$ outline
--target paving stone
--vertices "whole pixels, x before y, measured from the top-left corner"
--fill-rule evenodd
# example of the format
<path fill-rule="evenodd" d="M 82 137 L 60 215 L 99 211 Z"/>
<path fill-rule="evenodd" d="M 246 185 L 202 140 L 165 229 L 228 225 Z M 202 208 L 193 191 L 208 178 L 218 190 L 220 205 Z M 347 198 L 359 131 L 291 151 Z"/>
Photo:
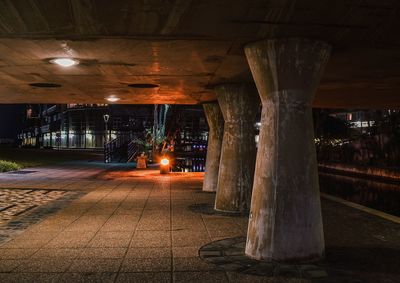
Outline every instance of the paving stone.
<path fill-rule="evenodd" d="M 227 274 L 229 282 L 236 283 L 250 283 L 248 282 L 255 283 L 310 283 L 310 280 L 306 279 L 298 278 L 293 278 L 275 277 L 263 276 L 247 274 L 248 273 L 229 272 L 228 270 Z M 345 283 L 343 282 L 337 281 L 339 282 L 337 283 Z M 349 283 L 351 282 L 346 282 Z"/>
<path fill-rule="evenodd" d="M 68 269 L 72 262 L 73 261 L 69 259 L 57 260 L 45 258 L 34 258 L 27 260 L 23 261 L 21 265 L 16 269 L 13 271 L 18 272 L 26 272 L 33 273 L 37 272 L 40 273 L 45 272 L 43 273 L 54 272 L 64 272 Z"/>
<path fill-rule="evenodd" d="M 81 192 L 73 192 L 57 190 L 47 190 L 11 188 L 0 188 L 0 244 L 5 242 L 11 237 L 28 228 L 29 226 L 38 222 L 42 219 L 51 214 L 56 212 L 78 196 L 82 194 Z"/>
<path fill-rule="evenodd" d="M 39 250 L 35 248 L 33 249 L 16 248 L 6 249 L 6 248 L 0 250 L 0 260 L 7 259 L 26 259 L 30 257 L 36 252 Z"/>
<path fill-rule="evenodd" d="M 54 282 L 67 283 L 73 282 L 82 283 L 112 283 L 114 282 L 117 275 L 117 273 L 103 272 L 92 272 L 88 273 L 65 273 L 56 278 Z"/>
<path fill-rule="evenodd" d="M 133 236 L 133 232 L 127 231 L 104 231 L 100 230 L 96 235 L 96 239 L 98 236 L 98 238 L 117 239 L 127 239 L 125 238 L 131 239 Z"/>
<path fill-rule="evenodd" d="M 60 259 L 64 260 L 65 258 L 70 259 L 76 258 L 81 252 L 81 250 L 79 249 L 63 248 L 55 249 L 45 248 L 41 248 L 43 249 L 39 249 L 36 253 L 32 255 L 32 258 L 43 258 L 48 259 L 46 258 Z"/>
<path fill-rule="evenodd" d="M 174 272 L 173 277 L 174 275 L 174 282 L 179 283 L 184 283 L 188 282 L 193 283 L 205 283 L 203 282 L 212 283 L 219 283 L 228 282 L 228 280 L 224 272 L 212 271 L 214 272 L 208 271 L 203 271 L 201 272 Z"/>
<path fill-rule="evenodd" d="M 288 277 L 295 278 L 300 278 L 302 277 L 300 272 L 297 268 L 296 266 L 286 266 L 284 267 L 278 264 L 274 271 L 274 276 Z"/>
<path fill-rule="evenodd" d="M 173 231 L 172 234 L 172 245 L 175 247 L 196 246 L 201 246 L 206 244 L 210 242 L 211 240 L 208 234 L 204 231 L 196 231 L 186 230 L 182 231 Z"/>
<path fill-rule="evenodd" d="M 207 262 L 208 262 L 218 265 L 224 265 L 229 263 L 232 262 L 230 259 L 224 256 L 220 256 L 222 257 L 209 257 L 207 258 Z M 201 254 L 200 255 L 201 257 Z"/>
<path fill-rule="evenodd" d="M 199 254 L 202 259 L 217 266 L 222 270 L 239 272 L 247 274 L 273 278 L 284 277 L 289 278 L 317 278 L 317 272 L 314 277 L 311 277 L 311 274 L 306 273 L 311 267 L 314 271 L 316 266 L 310 265 L 304 265 L 303 270 L 307 270 L 303 272 L 298 265 L 294 264 L 269 263 L 255 260 L 248 257 L 244 254 L 245 245 L 241 245 L 247 240 L 243 237 L 237 237 L 235 238 L 231 238 L 219 240 L 208 244 L 200 248 Z M 318 270 L 324 271 L 320 267 Z"/>
<path fill-rule="evenodd" d="M 133 247 L 127 250 L 126 258 L 162 258 L 164 257 L 171 258 L 171 254 L 172 252 L 170 248 L 153 248 L 137 247 Z"/>
<path fill-rule="evenodd" d="M 197 257 L 199 253 L 199 249 L 196 245 L 196 247 L 173 247 L 172 252 L 173 250 L 173 257 Z"/>
<path fill-rule="evenodd" d="M 193 271 L 212 270 L 217 270 L 218 266 L 211 264 L 208 263 L 197 257 L 191 258 L 186 257 L 184 258 L 175 258 L 173 263 L 174 267 L 174 271 Z"/>
<path fill-rule="evenodd" d="M 136 232 L 132 240 L 131 247 L 167 247 L 171 246 L 171 237 L 170 232 L 166 231 L 136 231 Z"/>
<path fill-rule="evenodd" d="M 119 269 L 121 264 L 122 259 L 95 259 L 91 258 L 89 259 L 78 259 L 74 260 L 68 271 L 70 272 L 85 273 L 91 273 L 108 272 L 112 273 L 114 272 L 118 272 Z"/>
<path fill-rule="evenodd" d="M 117 259 L 122 258 L 125 256 L 127 249 L 125 248 L 85 248 L 78 250 L 81 252 L 76 256 L 79 258 L 84 258 L 103 259 Z"/>
<path fill-rule="evenodd" d="M 150 258 L 142 258 L 138 259 L 134 258 L 128 258 L 126 259 L 125 259 L 122 265 L 121 272 L 151 272 L 166 271 L 170 272 L 171 270 L 171 258 L 159 258 L 155 260 Z"/>
<path fill-rule="evenodd" d="M 228 282 L 312 283 L 400 282 L 398 267 L 400 263 L 396 252 L 400 249 L 398 238 L 398 225 L 372 217 L 364 213 L 322 200 L 326 241 L 326 259 L 323 263 L 291 265 L 255 261 L 244 255 L 245 238 L 248 219 L 242 216 L 208 215 L 188 210 L 189 205 L 205 203 L 212 206 L 216 194 L 199 193 L 202 179 L 191 174 L 183 175 L 178 174 L 160 177 L 158 173 L 140 172 L 141 176 L 133 177 L 117 168 L 102 174 L 105 165 L 97 165 L 100 169 L 88 169 L 86 164 L 71 169 L 67 166 L 50 169 L 38 169 L 36 173 L 18 176 L 18 180 L 10 175 L 0 174 L 0 188 L 22 190 L 37 201 L 34 208 L 29 204 L 19 206 L 27 210 L 0 227 L 0 266 L 5 272 L 0 271 L 0 282 L 115 282 L 171 282 L 172 278 L 177 282 Z M 44 203 L 38 201 L 48 191 L 66 191 L 63 196 Z M 128 174 L 133 175 L 140 173 L 130 169 Z M 273 272 L 278 265 L 279 269 L 275 277 Z M 5 206 L 0 205 L 0 210 L 9 210 Z M 199 258 L 199 253 L 208 263 Z M 17 202 L 23 202 L 25 198 L 20 198 Z M 115 180 L 108 174 L 114 174 Z"/>
<path fill-rule="evenodd" d="M 106 238 L 99 236 L 97 236 L 91 240 L 87 245 L 89 247 L 108 248 L 126 248 L 129 246 L 130 242 L 130 238 Z"/>
<path fill-rule="evenodd" d="M 44 246 L 48 243 L 50 239 L 43 238 L 45 239 L 35 239 L 27 240 L 23 239 L 23 240 L 16 239 L 12 240 L 1 246 L 0 247 L 5 248 L 12 248 L 29 249 L 40 248 Z"/>
<path fill-rule="evenodd" d="M 147 273 L 142 272 L 139 272 L 135 273 L 120 273 L 116 281 L 118 283 L 126 283 L 124 282 L 131 283 L 129 282 L 136 283 L 168 283 L 172 282 L 172 273 L 166 272 L 159 272 L 155 273 L 145 272 Z"/>
<path fill-rule="evenodd" d="M 201 254 L 201 256 L 205 258 L 208 257 L 221 257 L 223 252 L 218 250 L 214 251 L 216 250 L 212 250 L 210 251 L 203 251 Z"/>
<path fill-rule="evenodd" d="M 29 273 L 22 272 L 18 273 L 0 273 L 0 282 L 11 283 L 50 283 L 58 282 L 57 277 L 61 274 L 57 273 Z"/>
<path fill-rule="evenodd" d="M 10 259 L 6 259 L 8 260 L 0 260 L 0 272 L 10 272 L 16 268 L 24 262 L 20 260 Z"/>

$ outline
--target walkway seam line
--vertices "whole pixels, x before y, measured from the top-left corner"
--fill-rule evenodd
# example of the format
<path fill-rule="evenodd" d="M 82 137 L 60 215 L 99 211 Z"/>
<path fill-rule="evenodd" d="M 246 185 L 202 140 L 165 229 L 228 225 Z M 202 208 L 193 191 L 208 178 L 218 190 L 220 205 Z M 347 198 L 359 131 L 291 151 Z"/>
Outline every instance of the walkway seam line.
<path fill-rule="evenodd" d="M 320 193 L 321 197 L 344 205 L 364 212 L 393 222 L 399 224 L 400 224 L 400 217 L 395 216 L 378 210 L 367 207 L 356 203 L 345 200 L 341 198 L 329 195 L 324 193 Z"/>

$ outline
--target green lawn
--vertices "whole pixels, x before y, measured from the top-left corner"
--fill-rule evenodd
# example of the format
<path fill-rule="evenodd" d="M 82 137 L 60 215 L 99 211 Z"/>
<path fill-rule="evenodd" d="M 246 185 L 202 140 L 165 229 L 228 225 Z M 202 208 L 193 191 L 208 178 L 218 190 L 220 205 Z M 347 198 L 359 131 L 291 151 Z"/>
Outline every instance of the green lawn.
<path fill-rule="evenodd" d="M 4 147 L 0 147 L 0 160 L 15 162 L 16 163 L 23 168 L 28 167 L 33 167 L 52 164 L 68 161 L 88 161 L 92 160 L 101 161 L 103 160 L 102 152 L 81 151 L 75 150 L 65 150 L 31 149 L 24 149 Z"/>
<path fill-rule="evenodd" d="M 14 162 L 7 161 L 3 160 L 0 160 L 0 172 L 5 172 L 18 170 L 22 167 L 20 165 Z"/>

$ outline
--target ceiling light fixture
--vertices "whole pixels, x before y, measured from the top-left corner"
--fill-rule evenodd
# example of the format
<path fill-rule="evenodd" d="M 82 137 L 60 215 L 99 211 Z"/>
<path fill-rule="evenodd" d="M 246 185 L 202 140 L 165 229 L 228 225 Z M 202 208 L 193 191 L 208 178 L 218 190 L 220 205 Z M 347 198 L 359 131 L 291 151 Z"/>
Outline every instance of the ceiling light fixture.
<path fill-rule="evenodd" d="M 112 102 L 116 102 L 120 100 L 121 99 L 115 96 L 110 96 L 104 99 L 108 100 L 106 101 Z"/>
<path fill-rule="evenodd" d="M 63 67 L 71 67 L 71 66 L 79 64 L 79 60 L 71 58 L 58 58 L 50 60 L 51 63 L 56 64 Z"/>

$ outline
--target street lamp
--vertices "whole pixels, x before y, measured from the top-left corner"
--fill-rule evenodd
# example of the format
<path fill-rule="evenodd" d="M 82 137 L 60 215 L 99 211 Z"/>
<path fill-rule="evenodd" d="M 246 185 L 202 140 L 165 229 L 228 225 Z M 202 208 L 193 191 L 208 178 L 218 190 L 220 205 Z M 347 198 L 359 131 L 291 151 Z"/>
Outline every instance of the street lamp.
<path fill-rule="evenodd" d="M 160 164 L 160 172 L 161 174 L 165 174 L 169 173 L 170 169 L 170 162 L 168 158 L 165 157 L 161 159 Z"/>
<path fill-rule="evenodd" d="M 108 123 L 110 116 L 109 114 L 104 114 L 103 117 L 105 124 L 105 143 L 109 142 L 108 141 Z"/>

